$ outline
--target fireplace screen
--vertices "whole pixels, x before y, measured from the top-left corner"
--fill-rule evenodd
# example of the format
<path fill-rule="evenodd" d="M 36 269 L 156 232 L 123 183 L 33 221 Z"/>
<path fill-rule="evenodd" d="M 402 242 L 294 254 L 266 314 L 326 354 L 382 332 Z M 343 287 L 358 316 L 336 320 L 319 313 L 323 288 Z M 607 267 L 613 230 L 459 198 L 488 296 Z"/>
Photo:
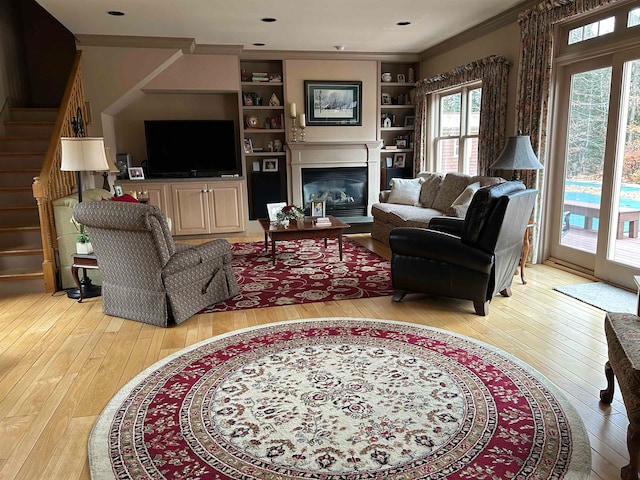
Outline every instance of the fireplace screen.
<path fill-rule="evenodd" d="M 316 201 L 325 201 L 325 214 L 338 217 L 357 216 L 365 216 L 367 206 L 367 167 L 362 167 L 328 168 L 302 169 L 302 182 L 305 213 L 310 216 L 311 202 Z"/>

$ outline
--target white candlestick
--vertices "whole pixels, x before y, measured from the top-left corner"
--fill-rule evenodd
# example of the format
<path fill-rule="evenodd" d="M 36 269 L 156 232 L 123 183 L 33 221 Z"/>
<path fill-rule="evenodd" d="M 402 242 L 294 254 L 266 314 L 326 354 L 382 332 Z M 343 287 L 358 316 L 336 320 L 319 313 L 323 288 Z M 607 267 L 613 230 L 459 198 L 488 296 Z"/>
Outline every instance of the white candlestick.
<path fill-rule="evenodd" d="M 292 118 L 296 117 L 296 105 L 295 103 L 291 103 L 290 108 L 290 115 Z"/>
<path fill-rule="evenodd" d="M 306 126 L 306 117 L 304 113 L 303 113 L 301 114 L 300 115 L 300 127 L 305 128 Z"/>

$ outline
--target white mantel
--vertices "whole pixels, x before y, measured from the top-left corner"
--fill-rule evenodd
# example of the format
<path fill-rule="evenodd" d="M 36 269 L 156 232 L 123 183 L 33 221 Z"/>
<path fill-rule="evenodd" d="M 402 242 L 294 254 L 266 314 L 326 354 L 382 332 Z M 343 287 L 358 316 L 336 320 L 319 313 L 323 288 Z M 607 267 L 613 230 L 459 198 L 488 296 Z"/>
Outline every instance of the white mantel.
<path fill-rule="evenodd" d="M 329 168 L 356 167 L 366 167 L 368 172 L 367 181 L 368 186 L 367 215 L 371 216 L 371 205 L 377 202 L 380 188 L 380 152 L 382 141 L 368 141 L 320 142 L 293 142 L 286 145 L 289 152 L 289 161 L 287 166 L 289 182 L 289 195 L 294 205 L 302 205 L 303 201 L 302 184 L 302 168 Z"/>

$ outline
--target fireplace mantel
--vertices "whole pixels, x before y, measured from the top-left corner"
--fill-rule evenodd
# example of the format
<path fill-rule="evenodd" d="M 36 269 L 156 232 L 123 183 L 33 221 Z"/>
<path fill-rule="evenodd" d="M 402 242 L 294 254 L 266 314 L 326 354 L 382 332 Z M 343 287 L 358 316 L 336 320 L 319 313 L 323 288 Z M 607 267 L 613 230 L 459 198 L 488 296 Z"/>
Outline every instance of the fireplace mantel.
<path fill-rule="evenodd" d="M 288 187 L 290 197 L 295 205 L 302 205 L 303 200 L 302 185 L 302 168 L 309 168 L 366 167 L 368 173 L 367 182 L 368 186 L 367 209 L 367 215 L 371 215 L 371 205 L 378 201 L 380 182 L 380 157 L 381 141 L 346 141 L 342 142 L 300 142 L 288 143 L 286 146 L 289 151 L 288 176 L 290 180 Z"/>

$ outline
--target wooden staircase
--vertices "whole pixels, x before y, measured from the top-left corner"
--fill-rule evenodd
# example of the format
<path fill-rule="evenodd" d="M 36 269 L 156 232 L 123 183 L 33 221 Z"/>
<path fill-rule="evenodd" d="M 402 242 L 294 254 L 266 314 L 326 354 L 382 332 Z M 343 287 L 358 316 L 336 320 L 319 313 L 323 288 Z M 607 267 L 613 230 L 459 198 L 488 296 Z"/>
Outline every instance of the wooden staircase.
<path fill-rule="evenodd" d="M 13 294 L 45 291 L 42 266 L 43 260 L 42 238 L 37 204 L 32 191 L 33 180 L 41 171 L 59 109 L 47 108 L 11 108 L 10 113 L 10 120 L 4 122 L 5 135 L 0 137 L 0 296 Z"/>

